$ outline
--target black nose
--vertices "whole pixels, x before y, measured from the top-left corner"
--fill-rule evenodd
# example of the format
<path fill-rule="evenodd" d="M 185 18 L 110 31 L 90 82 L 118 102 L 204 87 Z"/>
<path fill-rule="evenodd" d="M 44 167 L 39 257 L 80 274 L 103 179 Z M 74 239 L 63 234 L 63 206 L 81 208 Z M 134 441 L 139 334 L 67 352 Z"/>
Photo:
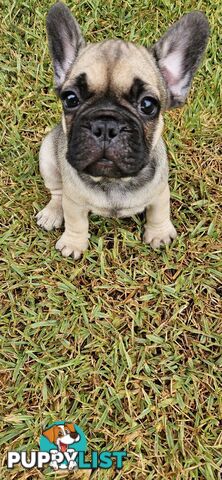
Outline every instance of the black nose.
<path fill-rule="evenodd" d="M 106 119 L 98 119 L 94 121 L 91 122 L 91 130 L 93 135 L 101 142 L 109 142 L 113 139 L 118 136 L 119 132 L 119 127 L 118 123 L 114 120 L 112 119 L 108 119 L 104 118 Z"/>
<path fill-rule="evenodd" d="M 78 437 L 78 433 L 74 432 L 71 432 L 70 434 L 71 438 L 76 439 Z"/>

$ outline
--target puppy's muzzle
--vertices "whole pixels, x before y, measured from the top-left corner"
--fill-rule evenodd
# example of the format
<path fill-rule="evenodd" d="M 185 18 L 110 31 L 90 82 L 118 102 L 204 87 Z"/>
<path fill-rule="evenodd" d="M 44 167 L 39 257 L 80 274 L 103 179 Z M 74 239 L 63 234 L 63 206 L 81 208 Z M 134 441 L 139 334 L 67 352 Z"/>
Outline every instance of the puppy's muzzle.
<path fill-rule="evenodd" d="M 144 162 L 144 146 L 141 127 L 134 119 L 125 118 L 125 116 L 115 112 L 107 111 L 95 111 L 83 116 L 75 123 L 75 127 L 71 133 L 67 158 L 70 163 L 80 172 L 86 173 L 95 176 L 105 176 L 118 178 L 135 174 L 140 170 Z"/>
<path fill-rule="evenodd" d="M 94 137 L 97 146 L 101 151 L 101 156 L 103 157 L 96 161 L 96 168 L 102 168 L 106 171 L 114 166 L 114 161 L 113 148 L 115 151 L 115 143 L 121 140 L 118 138 L 124 128 L 124 127 L 119 124 L 119 122 L 113 119 L 104 117 L 105 118 L 100 118 L 90 123 L 89 128 L 93 137 Z"/>

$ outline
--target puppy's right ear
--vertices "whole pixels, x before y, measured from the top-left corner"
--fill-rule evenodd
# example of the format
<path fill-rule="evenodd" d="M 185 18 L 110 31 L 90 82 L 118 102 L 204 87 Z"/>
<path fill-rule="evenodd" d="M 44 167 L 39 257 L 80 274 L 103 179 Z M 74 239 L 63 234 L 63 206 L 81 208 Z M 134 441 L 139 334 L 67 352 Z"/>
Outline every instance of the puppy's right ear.
<path fill-rule="evenodd" d="M 47 22 L 46 20 L 49 45 L 54 67 L 54 77 L 56 86 L 59 91 L 69 71 L 77 56 L 79 51 L 85 44 L 85 42 L 81 34 L 80 28 L 77 22 L 72 15 L 69 9 L 63 3 L 59 2 L 51 7 L 47 16 Z"/>
<path fill-rule="evenodd" d="M 52 427 L 48 429 L 43 432 L 42 435 L 43 435 L 52 443 L 54 443 L 55 437 L 55 430 L 54 432 L 55 427 Z"/>

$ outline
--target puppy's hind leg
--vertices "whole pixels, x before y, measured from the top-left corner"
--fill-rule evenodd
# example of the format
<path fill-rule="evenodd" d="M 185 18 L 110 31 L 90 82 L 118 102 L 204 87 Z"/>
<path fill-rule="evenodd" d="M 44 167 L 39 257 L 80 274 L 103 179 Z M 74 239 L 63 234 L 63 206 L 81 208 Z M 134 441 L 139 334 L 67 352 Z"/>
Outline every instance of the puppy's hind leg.
<path fill-rule="evenodd" d="M 47 206 L 36 215 L 37 220 L 37 224 L 43 228 L 48 231 L 52 230 L 54 228 L 58 228 L 62 225 L 63 219 L 62 196 L 62 181 L 58 163 L 55 150 L 55 141 L 56 129 L 54 129 L 45 137 L 40 148 L 39 159 L 40 172 L 44 180 L 46 188 L 50 190 L 51 198 Z"/>

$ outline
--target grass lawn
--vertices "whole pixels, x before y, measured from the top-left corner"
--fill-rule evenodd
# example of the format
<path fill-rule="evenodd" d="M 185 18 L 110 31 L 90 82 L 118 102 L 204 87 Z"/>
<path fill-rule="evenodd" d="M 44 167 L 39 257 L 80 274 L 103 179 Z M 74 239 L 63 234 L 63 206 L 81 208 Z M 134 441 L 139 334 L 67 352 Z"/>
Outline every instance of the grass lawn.
<path fill-rule="evenodd" d="M 82 427 L 88 439 L 88 450 L 127 450 L 128 457 L 121 472 L 99 470 L 92 475 L 94 479 L 219 480 L 222 466 L 222 393 L 221 356 L 222 351 L 221 292 L 221 190 L 220 155 L 221 133 L 220 116 L 219 23 L 221 16 L 220 1 L 161 1 L 79 0 L 67 2 L 81 25 L 88 41 L 98 41 L 115 36 L 149 45 L 162 35 L 169 25 L 184 13 L 197 9 L 206 12 L 211 25 L 211 37 L 203 64 L 196 75 L 188 101 L 185 106 L 166 115 L 165 138 L 169 153 L 173 221 L 179 236 L 169 247 L 154 251 L 141 243 L 144 215 L 123 219 L 105 219 L 95 215 L 90 216 L 90 246 L 81 260 L 64 259 L 54 248 L 60 232 L 47 233 L 36 226 L 35 214 L 45 205 L 48 197 L 38 170 L 38 153 L 41 140 L 46 132 L 59 121 L 61 109 L 53 89 L 53 74 L 46 40 L 45 17 L 51 2 L 35 0 L 4 0 L 1 31 L 3 64 L 0 85 L 3 103 L 1 136 L 2 140 L 1 208 L 3 232 L 1 239 L 1 370 L 0 374 L 2 414 L 0 440 L 3 461 L 0 473 L 0 479 L 22 479 L 67 478 L 68 474 L 57 475 L 49 469 L 25 471 L 20 467 L 10 471 L 6 468 L 6 453 L 10 450 L 36 450 L 43 427 L 57 420 L 70 420 Z"/>

